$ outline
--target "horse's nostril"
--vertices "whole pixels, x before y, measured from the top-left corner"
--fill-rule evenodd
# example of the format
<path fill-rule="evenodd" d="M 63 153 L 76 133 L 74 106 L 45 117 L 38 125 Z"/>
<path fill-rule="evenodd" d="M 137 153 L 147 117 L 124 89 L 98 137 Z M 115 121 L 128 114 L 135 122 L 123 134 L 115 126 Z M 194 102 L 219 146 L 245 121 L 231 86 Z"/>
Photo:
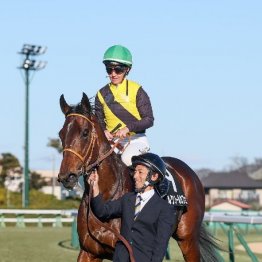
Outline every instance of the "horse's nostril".
<path fill-rule="evenodd" d="M 71 172 L 73 173 L 59 173 L 57 181 L 62 183 L 64 187 L 68 189 L 72 189 L 76 184 L 78 181 L 78 177 L 75 173 Z"/>
<path fill-rule="evenodd" d="M 75 174 L 71 173 L 70 175 L 69 173 L 68 179 L 70 180 L 75 178 L 77 176 Z"/>
<path fill-rule="evenodd" d="M 71 172 L 68 176 L 67 181 L 71 183 L 73 183 L 77 181 L 77 177 L 76 174 L 72 173 Z"/>

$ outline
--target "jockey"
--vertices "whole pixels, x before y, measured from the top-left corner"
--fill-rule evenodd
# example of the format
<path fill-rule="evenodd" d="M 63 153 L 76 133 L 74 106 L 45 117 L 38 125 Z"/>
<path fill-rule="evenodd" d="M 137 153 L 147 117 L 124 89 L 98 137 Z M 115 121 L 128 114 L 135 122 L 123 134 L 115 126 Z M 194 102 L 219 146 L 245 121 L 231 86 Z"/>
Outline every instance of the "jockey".
<path fill-rule="evenodd" d="M 149 151 L 149 143 L 145 133 L 147 129 L 153 126 L 154 120 L 151 104 L 149 97 L 141 85 L 128 79 L 127 76 L 131 69 L 133 63 L 131 53 L 126 47 L 119 45 L 114 45 L 107 49 L 104 55 L 103 60 L 110 82 L 98 91 L 95 98 L 95 112 L 108 140 L 112 141 L 114 137 L 119 138 L 119 142 L 124 150 L 117 150 L 116 153 L 121 154 L 122 161 L 129 167 L 131 164 L 131 157 Z"/>

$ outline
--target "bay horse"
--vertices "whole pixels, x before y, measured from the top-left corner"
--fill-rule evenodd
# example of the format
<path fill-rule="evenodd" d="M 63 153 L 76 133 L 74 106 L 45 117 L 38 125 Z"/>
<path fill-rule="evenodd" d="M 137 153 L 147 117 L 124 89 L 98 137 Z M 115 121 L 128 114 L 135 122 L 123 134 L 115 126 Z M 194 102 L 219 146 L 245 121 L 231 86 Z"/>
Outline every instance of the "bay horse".
<path fill-rule="evenodd" d="M 112 147 L 106 138 L 95 114 L 94 109 L 85 93 L 84 92 L 80 103 L 76 105 L 68 105 L 63 95 L 60 98 L 60 107 L 65 116 L 65 121 L 63 127 L 59 133 L 63 148 L 63 157 L 58 177 L 58 181 L 62 183 L 65 188 L 69 189 L 73 189 L 78 182 L 78 178 L 83 175 L 85 183 L 85 188 L 78 212 L 77 223 L 77 227 L 80 245 L 80 251 L 77 262 L 100 262 L 104 259 L 112 260 L 113 253 L 115 244 L 118 239 L 116 234 L 97 223 L 96 219 L 92 215 L 89 204 L 89 186 L 87 182 L 88 173 L 95 167 L 99 175 L 99 188 L 104 200 L 112 200 L 120 197 L 133 189 L 133 183 L 129 169 L 113 151 Z M 205 209 L 205 195 L 203 187 L 196 173 L 185 163 L 177 158 L 169 157 L 162 157 L 165 163 L 169 172 L 176 177 L 181 185 L 188 203 L 187 207 L 179 210 L 177 220 L 177 226 L 172 236 L 177 242 L 181 250 L 185 261 L 189 262 L 208 261 L 220 261 L 216 251 L 218 247 L 217 243 L 205 228 L 203 221 Z M 105 223 L 113 230 L 119 232 L 121 219 L 113 219 Z"/>

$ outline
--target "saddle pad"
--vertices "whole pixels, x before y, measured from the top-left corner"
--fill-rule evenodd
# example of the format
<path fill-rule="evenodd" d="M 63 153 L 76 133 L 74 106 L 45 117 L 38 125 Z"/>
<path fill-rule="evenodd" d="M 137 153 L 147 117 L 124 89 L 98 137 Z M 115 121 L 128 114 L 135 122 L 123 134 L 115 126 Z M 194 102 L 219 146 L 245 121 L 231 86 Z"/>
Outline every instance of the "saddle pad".
<path fill-rule="evenodd" d="M 168 170 L 164 179 L 156 188 L 158 192 L 163 199 L 167 200 L 169 204 L 176 206 L 186 206 L 188 203 L 181 186 L 177 179 L 176 179 Z"/>

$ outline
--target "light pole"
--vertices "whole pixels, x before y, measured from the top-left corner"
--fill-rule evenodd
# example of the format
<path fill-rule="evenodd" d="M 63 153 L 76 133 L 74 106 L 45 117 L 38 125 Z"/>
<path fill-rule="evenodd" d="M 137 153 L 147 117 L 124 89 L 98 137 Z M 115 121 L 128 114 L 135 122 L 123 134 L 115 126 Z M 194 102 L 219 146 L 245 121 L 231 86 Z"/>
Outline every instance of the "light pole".
<path fill-rule="evenodd" d="M 24 154 L 24 176 L 23 191 L 22 204 L 24 208 L 29 207 L 29 94 L 30 76 L 30 72 L 31 72 L 43 69 L 46 65 L 46 62 L 38 61 L 32 59 L 32 56 L 40 55 L 45 53 L 47 49 L 46 47 L 38 46 L 36 45 L 24 44 L 19 54 L 23 55 L 23 60 L 22 65 L 18 68 L 24 70 L 25 92 L 25 131 Z"/>

